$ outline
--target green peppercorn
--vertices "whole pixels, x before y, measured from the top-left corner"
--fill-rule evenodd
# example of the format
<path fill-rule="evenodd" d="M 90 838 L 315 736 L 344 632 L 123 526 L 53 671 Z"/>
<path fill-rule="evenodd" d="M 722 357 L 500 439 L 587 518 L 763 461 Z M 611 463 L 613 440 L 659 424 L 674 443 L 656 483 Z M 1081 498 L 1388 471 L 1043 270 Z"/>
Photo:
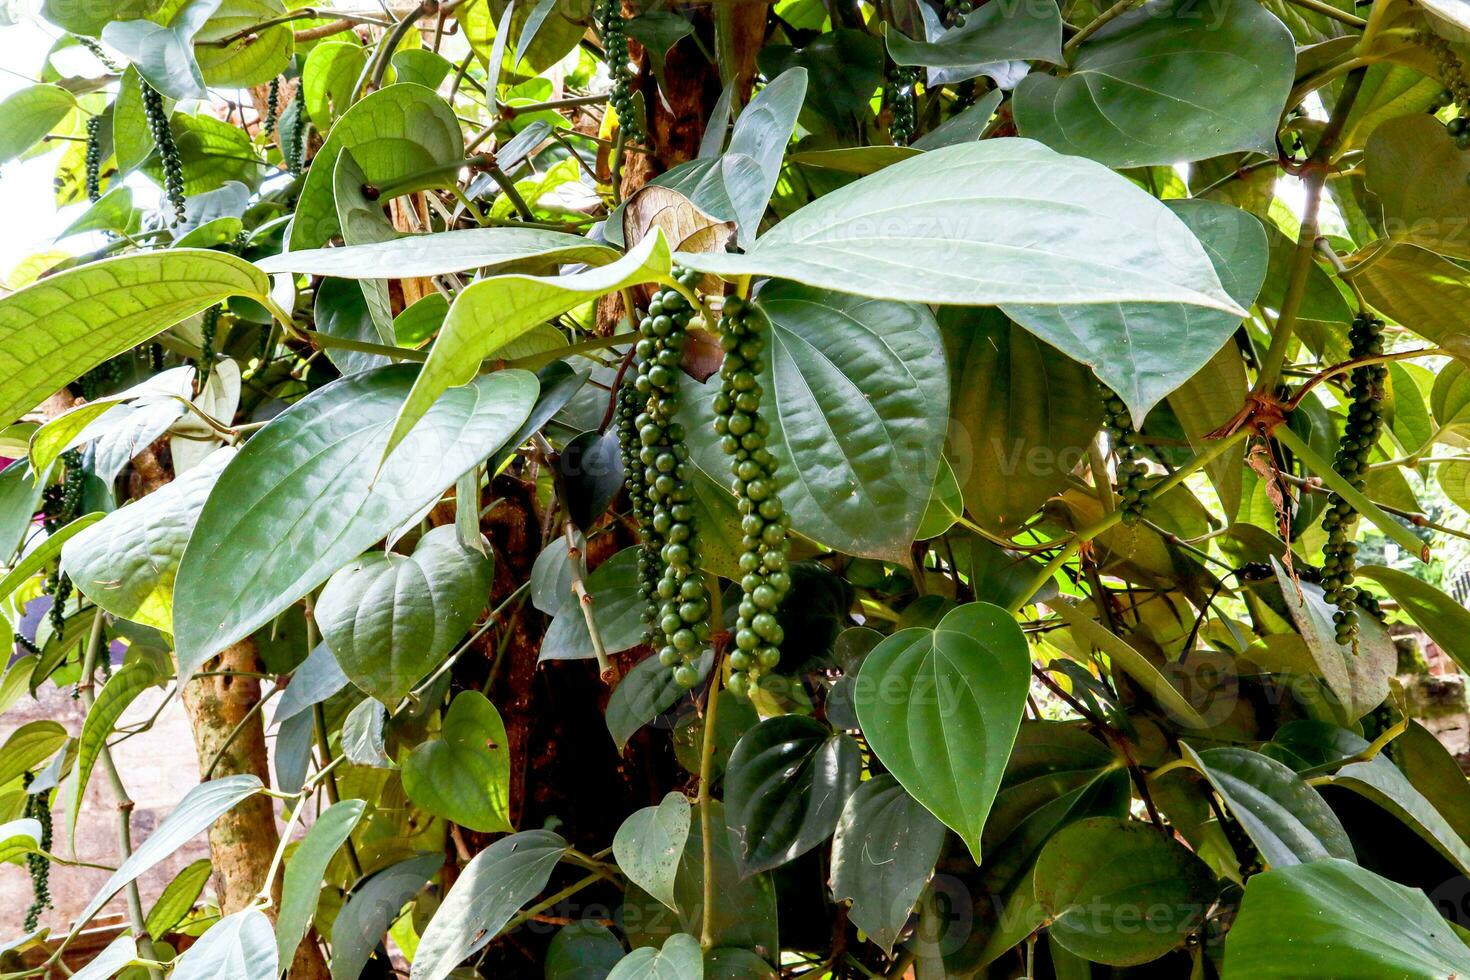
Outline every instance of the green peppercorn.
<path fill-rule="evenodd" d="M 140 85 L 144 112 L 163 168 L 165 196 L 174 213 L 173 225 L 183 223 L 186 218 L 183 165 L 163 102 L 163 97 L 147 80 L 141 80 Z"/>
<path fill-rule="evenodd" d="M 1333 492 L 1320 523 L 1328 538 L 1323 550 L 1323 577 L 1324 599 L 1338 608 L 1334 614 L 1335 634 L 1338 643 L 1356 646 L 1360 618 L 1358 612 L 1365 601 L 1366 592 L 1354 587 L 1357 545 L 1352 539 L 1357 529 L 1357 514 L 1346 499 Z M 1347 413 L 1347 421 L 1333 461 L 1334 469 L 1360 488 L 1364 482 L 1373 450 L 1382 431 L 1382 413 L 1387 371 L 1381 363 L 1353 368 L 1350 377 L 1349 391 L 1352 401 Z M 1361 311 L 1353 320 L 1349 330 L 1349 353 L 1354 360 L 1383 353 L 1383 322 Z"/>

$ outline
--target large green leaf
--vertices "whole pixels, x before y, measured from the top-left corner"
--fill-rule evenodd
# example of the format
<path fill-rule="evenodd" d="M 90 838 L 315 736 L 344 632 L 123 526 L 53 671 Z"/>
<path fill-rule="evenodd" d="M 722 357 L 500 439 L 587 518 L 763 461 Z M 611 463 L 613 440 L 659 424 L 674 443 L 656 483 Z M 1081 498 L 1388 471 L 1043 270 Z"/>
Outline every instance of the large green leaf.
<path fill-rule="evenodd" d="M 329 132 L 334 121 L 345 112 L 351 103 L 356 84 L 366 64 L 368 52 L 359 42 L 326 41 L 315 46 L 307 57 L 301 71 L 300 95 L 312 124 L 321 133 Z"/>
<path fill-rule="evenodd" d="M 933 629 L 914 627 L 894 632 L 867 655 L 857 677 L 853 697 L 864 735 L 874 753 L 917 801 L 961 836 L 977 863 L 981 858 L 981 834 L 1015 739 L 1030 683 L 1030 660 L 1026 639 L 1012 617 L 1000 608 L 986 603 L 971 603 L 951 610 Z"/>
<path fill-rule="evenodd" d="M 891 774 L 881 774 L 861 784 L 845 803 L 834 837 L 831 861 L 831 889 L 836 900 L 851 899 L 850 919 L 888 953 L 911 913 L 939 858 L 944 838 L 944 826 L 910 796 Z"/>
<path fill-rule="evenodd" d="M 953 307 L 940 312 L 951 374 L 950 439 L 946 458 L 954 465 L 966 508 L 975 521 L 999 533 L 1011 533 L 1035 513 L 1038 507 L 1067 484 L 1070 473 L 1084 458 L 1102 419 L 1101 396 L 1088 368 L 1023 330 L 997 309 Z"/>
<path fill-rule="evenodd" d="M 67 31 L 91 37 L 97 37 L 109 22 L 130 20 L 149 17 L 163 5 L 161 0 L 102 0 L 98 2 L 78 3 L 73 0 L 44 0 L 41 10 L 46 19 Z"/>
<path fill-rule="evenodd" d="M 976 68 L 998 62 L 1017 60 L 1037 60 L 1060 64 L 1062 60 L 1062 25 L 1060 9 L 1048 4 L 1034 6 L 1023 4 L 985 4 L 966 16 L 962 25 L 945 32 L 934 41 L 915 40 L 890 27 L 886 34 L 887 49 L 895 64 L 936 68 Z"/>
<path fill-rule="evenodd" d="M 0 747 L 0 786 L 6 785 L 48 759 L 66 744 L 69 738 L 66 728 L 56 721 L 49 719 L 39 719 L 22 724 L 11 732 Z"/>
<path fill-rule="evenodd" d="M 127 57 L 145 80 L 160 93 L 174 100 L 209 98 L 205 80 L 194 54 L 192 40 L 221 5 L 221 0 L 188 0 L 176 9 L 166 25 L 142 19 L 110 22 L 101 31 L 103 41 Z"/>
<path fill-rule="evenodd" d="M 558 931 L 547 947 L 543 963 L 545 980 L 603 980 L 624 956 L 624 945 L 609 928 L 591 919 L 579 919 L 570 923 Z"/>
<path fill-rule="evenodd" d="M 1316 790 L 1283 763 L 1260 753 L 1237 747 L 1215 748 L 1197 752 L 1185 745 L 1186 757 L 1205 775 L 1271 867 L 1279 867 L 1328 858 L 1356 860 L 1352 844 L 1339 819 Z"/>
<path fill-rule="evenodd" d="M 653 178 L 649 183 L 678 191 L 700 210 L 720 221 L 735 221 L 739 243 L 746 248 L 753 242 L 778 180 L 784 156 L 807 91 L 807 69 L 796 67 L 787 69 L 765 86 L 740 115 L 733 126 L 729 146 L 723 153 L 687 161 Z M 622 209 L 615 209 L 608 222 L 612 241 L 622 242 Z"/>
<path fill-rule="evenodd" d="M 1470 161 L 1443 124 L 1430 113 L 1397 117 L 1377 127 L 1367 141 L 1363 161 L 1366 184 L 1383 208 L 1383 220 L 1390 239 L 1396 242 L 1408 242 L 1457 258 L 1470 258 L 1470 229 L 1463 217 L 1470 209 Z"/>
<path fill-rule="evenodd" d="M 146 658 L 139 658 L 130 661 L 112 675 L 97 694 L 95 701 L 86 714 L 78 740 L 77 757 L 71 792 L 71 804 L 67 809 L 67 839 L 74 851 L 77 818 L 93 768 L 122 714 L 143 691 L 163 680 L 153 660 Z"/>
<path fill-rule="evenodd" d="M 1307 963 L 1313 976 L 1348 978 L 1446 978 L 1470 974 L 1470 950 L 1419 889 L 1405 887 L 1344 860 L 1332 859 L 1272 870 L 1250 878 L 1239 913 L 1226 939 L 1223 976 L 1228 980 L 1301 977 Z"/>
<path fill-rule="evenodd" d="M 647 628 L 644 616 L 649 605 L 643 595 L 638 568 L 639 548 L 626 548 L 600 565 L 585 579 L 585 586 L 592 601 L 593 617 L 607 653 L 616 653 L 632 648 L 643 641 Z M 542 640 L 538 656 L 540 660 L 590 659 L 596 656 L 582 609 L 567 588 L 556 597 L 561 600 L 554 610 L 545 609 L 553 614 L 553 619 Z"/>
<path fill-rule="evenodd" d="M 176 572 L 197 518 L 221 472 L 236 454 L 232 448 L 221 448 L 197 465 L 158 490 L 111 513 L 66 542 L 62 548 L 62 567 L 83 594 L 112 614 L 171 634 L 173 627 L 173 594 Z"/>
<path fill-rule="evenodd" d="M 738 842 L 737 853 L 745 873 L 771 870 L 814 848 L 832 835 L 847 799 L 856 788 L 862 770 L 861 751 L 855 740 L 813 719 L 794 714 L 767 719 L 745 733 L 736 745 L 725 770 L 724 797 L 727 824 Z"/>
<path fill-rule="evenodd" d="M 509 817 L 510 764 L 508 738 L 497 709 L 482 693 L 467 690 L 457 694 L 445 715 L 440 738 L 420 743 L 402 762 L 403 789 L 415 803 L 431 813 L 482 833 L 513 831 Z"/>
<path fill-rule="evenodd" d="M 160 940 L 177 926 L 192 909 L 202 893 L 212 874 L 212 863 L 208 857 L 197 860 L 184 867 L 165 887 L 149 910 L 145 924 L 148 935 L 155 940 Z"/>
<path fill-rule="evenodd" d="M 368 95 L 352 105 L 334 125 L 314 157 L 306 177 L 291 228 L 289 243 L 291 251 L 318 248 L 340 231 L 332 183 L 338 158 L 344 149 L 350 151 L 370 182 L 378 187 L 457 160 L 463 157 L 464 143 L 457 117 L 445 100 L 430 89 L 410 83 L 390 85 Z M 442 174 L 414 180 L 400 187 L 404 193 L 438 185 L 446 178 Z"/>
<path fill-rule="evenodd" d="M 0 424 L 7 424 L 86 371 L 146 341 L 168 327 L 233 295 L 263 300 L 270 288 L 268 279 L 252 265 L 228 253 L 207 250 L 181 249 L 135 253 L 80 266 L 47 277 L 0 300 Z"/>
<path fill-rule="evenodd" d="M 1239 326 L 1241 318 L 1236 314 L 1179 303 L 1129 303 L 1097 306 L 1047 305 L 1006 306 L 1006 312 L 1029 330 L 1077 360 L 1092 366 L 1098 377 L 1124 400 L 1139 425 L 1152 407 L 1203 368 Z M 1205 250 L 1227 294 L 1241 307 L 1248 307 L 1255 299 L 1264 279 L 1268 258 L 1267 239 L 1259 219 L 1236 208 L 1204 200 L 1172 203 L 1168 208 L 1192 231 Z"/>
<path fill-rule="evenodd" d="M 270 84 L 287 66 L 295 49 L 294 34 L 289 23 L 279 23 L 263 30 L 253 31 L 225 46 L 213 43 L 279 17 L 285 11 L 281 0 L 223 0 L 218 8 L 194 37 L 194 53 L 205 83 L 212 86 L 241 88 Z"/>
<path fill-rule="evenodd" d="M 368 805 L 362 800 L 340 800 L 317 816 L 307 833 L 286 862 L 279 909 L 275 926 L 277 956 L 280 962 L 291 962 L 310 925 L 322 891 L 322 879 L 332 858 L 357 825 Z"/>
<path fill-rule="evenodd" d="M 440 869 L 445 858 L 441 852 L 413 856 L 383 869 L 355 886 L 332 924 L 331 937 L 332 947 L 331 980 L 358 980 L 391 923 L 397 919 L 402 908 Z"/>
<path fill-rule="evenodd" d="M 444 980 L 460 962 L 490 942 L 519 908 L 537 895 L 545 886 L 555 865 L 567 851 L 567 842 L 549 830 L 531 830 L 498 840 L 473 858 L 460 875 L 423 932 L 413 962 L 410 980 Z"/>
<path fill-rule="evenodd" d="M 848 554 L 902 560 L 914 538 L 928 502 L 945 436 L 949 390 L 943 347 L 933 316 L 923 306 L 879 301 L 787 283 L 769 283 L 756 300 L 770 324 L 758 377 L 764 391 L 762 412 L 771 429 L 766 445 L 777 458 L 776 490 L 796 530 Z M 686 425 L 698 465 L 722 485 L 730 486 L 730 458 L 721 451 L 712 427 L 713 381 L 702 388 L 686 380 Z"/>
<path fill-rule="evenodd" d="M 276 980 L 279 974 L 275 938 L 270 921 L 260 909 L 252 906 L 223 918 L 209 928 L 176 962 L 170 975 L 177 980 L 217 980 L 223 976 L 233 980 Z"/>
<path fill-rule="evenodd" d="M 1448 259 L 1413 245 L 1398 245 L 1386 250 L 1377 250 L 1351 269 L 1350 276 L 1373 308 L 1433 343 L 1464 355 L 1470 355 L 1470 284 L 1465 281 L 1464 271 Z"/>
<path fill-rule="evenodd" d="M 1358 574 L 1379 583 L 1424 632 L 1465 671 L 1470 672 L 1470 611 L 1436 587 L 1407 573 L 1383 566 L 1371 565 L 1360 567 Z"/>
<path fill-rule="evenodd" d="M 675 682 L 672 670 L 662 665 L 656 656 L 649 656 L 635 665 L 613 691 L 608 701 L 605 716 L 609 732 L 620 752 L 637 731 L 675 704 L 687 692 Z M 713 660 L 712 651 L 706 651 L 696 665 L 702 677 L 708 672 Z"/>
<path fill-rule="evenodd" d="M 126 885 L 176 852 L 182 845 L 207 828 L 220 816 L 262 788 L 261 780 L 252 773 L 225 777 L 202 783 L 189 791 L 174 809 L 111 875 L 94 897 L 76 918 L 71 935 L 78 933 L 104 905 Z"/>
<path fill-rule="evenodd" d="M 472 228 L 405 237 L 388 242 L 286 252 L 260 260 L 257 266 L 267 273 L 289 272 L 357 279 L 390 279 L 423 277 L 534 260 L 541 263 L 574 262 L 602 264 L 617 256 L 612 249 L 583 237 L 562 232 L 516 228 Z"/>
<path fill-rule="evenodd" d="M 426 532 L 410 556 L 373 551 L 336 571 L 323 589 L 316 607 L 316 620 L 339 665 L 355 685 L 387 705 L 394 706 L 449 653 L 486 605 L 493 576 L 493 560 L 479 549 L 461 544 L 456 526 L 446 524 Z"/>
<path fill-rule="evenodd" d="M 956 305 L 1178 302 L 1245 315 L 1225 292 L 1202 247 L 1183 223 L 1145 191 L 1095 162 L 1061 155 L 1031 140 L 1007 138 L 960 144 L 923 153 L 827 194 L 783 220 L 742 255 L 719 253 L 679 253 L 680 264 L 725 276 L 768 275 L 877 298 Z"/>
<path fill-rule="evenodd" d="M 76 107 L 76 100 L 72 93 L 56 85 L 38 84 L 17 91 L 0 101 L 0 163 L 7 163 L 22 156 L 60 124 Z"/>
<path fill-rule="evenodd" d="M 138 958 L 138 949 L 134 937 L 123 933 L 115 939 L 99 952 L 80 969 L 70 974 L 75 980 L 108 980 Z"/>
<path fill-rule="evenodd" d="M 385 459 L 449 387 L 468 384 L 474 378 L 483 359 L 533 327 L 607 293 L 642 283 L 668 280 L 671 270 L 671 253 L 661 230 L 655 230 L 620 260 L 601 267 L 570 275 L 540 277 L 518 274 L 492 276 L 473 283 L 457 294 L 422 372 L 402 407 L 384 452 Z"/>
<path fill-rule="evenodd" d="M 1014 95 L 1014 109 L 1020 132 L 1064 152 L 1087 156 L 1117 168 L 1170 164 L 1213 157 L 1239 149 L 1275 153 L 1274 135 L 1293 80 L 1296 61 L 1292 35 L 1277 18 L 1253 0 L 1233 0 L 1205 11 L 1183 0 L 1173 0 L 1167 5 L 1125 13 L 1079 49 L 1065 78 L 1032 72 L 1022 80 Z"/>
<path fill-rule="evenodd" d="M 1049 934 L 1068 951 L 1089 960 L 1118 967 L 1146 963 L 1181 945 L 1202 920 L 1216 896 L 1216 878 L 1202 860 L 1157 827 L 1121 818 L 1095 817 L 1076 822 L 1059 832 L 1042 851 L 1035 865 L 1035 896 L 1050 917 Z"/>
<path fill-rule="evenodd" d="M 175 636 L 182 677 L 220 649 L 254 632 L 339 568 L 437 499 L 460 475 L 495 451 L 520 426 L 535 402 L 538 386 L 535 375 L 517 370 L 495 372 L 451 392 L 433 406 L 411 437 L 378 472 L 378 462 L 392 419 L 418 375 L 414 367 L 399 364 L 343 378 L 317 390 L 275 418 L 246 444 L 216 483 L 185 550 L 175 588 Z"/>
<path fill-rule="evenodd" d="M 1301 634 L 1317 673 L 1325 683 L 1329 710 L 1345 723 L 1354 722 L 1383 702 L 1389 692 L 1389 679 L 1397 666 L 1397 654 L 1385 628 L 1372 616 L 1362 616 L 1355 643 L 1338 643 L 1332 616 L 1335 609 L 1324 600 L 1321 586 L 1296 580 L 1273 556 L 1272 563 L 1289 613 Z"/>
<path fill-rule="evenodd" d="M 1380 755 L 1364 762 L 1355 762 L 1340 769 L 1330 780 L 1330 785 L 1357 793 L 1391 814 L 1442 855 L 1464 875 L 1470 875 L 1470 846 L 1432 802 L 1416 789 L 1403 774 L 1387 757 Z"/>
<path fill-rule="evenodd" d="M 691 811 L 688 799 L 681 793 L 670 791 L 658 805 L 643 808 L 630 815 L 620 826 L 613 839 L 613 852 L 620 870 L 628 879 L 671 908 L 675 908 L 674 889 L 677 872 L 690 830 Z"/>
<path fill-rule="evenodd" d="M 607 980 L 701 980 L 704 976 L 704 964 L 699 941 L 689 934 L 677 933 L 668 937 L 661 948 L 642 947 L 627 954 L 607 976 Z"/>

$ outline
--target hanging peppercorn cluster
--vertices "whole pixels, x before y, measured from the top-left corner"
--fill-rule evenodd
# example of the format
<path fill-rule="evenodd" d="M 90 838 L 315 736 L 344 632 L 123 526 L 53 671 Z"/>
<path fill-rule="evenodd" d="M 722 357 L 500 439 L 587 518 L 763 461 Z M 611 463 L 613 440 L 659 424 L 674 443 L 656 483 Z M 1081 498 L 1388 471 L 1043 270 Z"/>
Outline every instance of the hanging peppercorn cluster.
<path fill-rule="evenodd" d="M 1356 642 L 1361 591 L 1353 586 L 1358 545 L 1353 541 L 1358 515 L 1349 502 L 1335 492 L 1329 496 L 1321 527 L 1329 536 L 1324 548 L 1323 584 L 1325 600 L 1338 608 L 1333 616 L 1338 643 Z M 1381 434 L 1383 425 L 1382 408 L 1388 369 L 1383 363 L 1355 367 L 1350 376 L 1350 399 L 1346 424 L 1334 461 L 1334 469 L 1358 490 L 1365 485 L 1371 453 Z M 1360 312 L 1353 320 L 1349 335 L 1351 357 L 1356 359 L 1381 354 L 1383 350 L 1383 321 Z"/>
<path fill-rule="evenodd" d="M 274 133 L 279 112 L 280 78 L 279 76 L 271 80 L 268 91 L 265 115 L 261 123 L 261 134 L 268 137 Z"/>
<path fill-rule="evenodd" d="M 109 71 L 115 74 L 120 74 L 122 69 L 105 51 L 96 39 L 82 35 L 73 35 L 78 44 L 87 50 Z"/>
<path fill-rule="evenodd" d="M 644 399 L 644 409 L 634 418 L 639 446 L 638 457 L 649 499 L 649 540 L 644 541 L 645 552 L 657 548 L 658 574 L 650 599 L 657 605 L 654 636 L 661 664 L 674 669 L 674 679 L 682 688 L 694 688 L 702 678 L 697 663 L 708 642 L 710 603 L 700 565 L 693 487 L 694 469 L 688 453 L 683 426 L 675 418 L 679 403 L 678 377 L 687 327 L 696 312 L 676 289 L 665 289 L 655 294 L 639 326 L 641 337 L 636 347 L 641 366 L 635 384 L 637 394 Z M 698 272 L 676 270 L 680 283 L 691 284 L 699 279 Z"/>
<path fill-rule="evenodd" d="M 80 515 L 82 501 L 83 461 L 79 450 L 72 449 L 62 453 L 63 475 L 60 483 L 49 485 L 42 492 L 42 524 L 48 535 L 54 534 Z M 70 579 L 58 570 L 51 573 L 42 591 L 53 599 L 49 614 L 54 633 L 61 633 L 65 620 L 64 609 L 72 590 Z"/>
<path fill-rule="evenodd" d="M 101 198 L 100 185 L 100 172 L 102 160 L 100 138 L 102 118 L 96 114 L 87 119 L 86 128 L 85 173 L 85 187 L 88 200 L 94 202 Z"/>
<path fill-rule="evenodd" d="M 723 449 L 732 460 L 733 490 L 741 514 L 742 550 L 739 558 L 741 597 L 735 629 L 729 688 L 736 695 L 745 695 L 763 674 L 777 667 L 784 635 L 775 612 L 792 585 L 788 568 L 789 520 L 776 493 L 776 457 L 765 447 L 770 425 L 759 413 L 763 392 L 757 374 L 764 347 L 767 319 L 737 296 L 726 300 L 720 325 L 721 344 L 725 354 L 720 373 L 721 389 L 714 397 L 715 427 Z"/>
<path fill-rule="evenodd" d="M 40 916 L 45 909 L 53 907 L 49 888 L 50 860 L 42 854 L 31 852 L 26 855 L 26 862 L 33 890 L 33 901 L 26 911 L 24 919 L 24 931 L 29 934 L 37 929 Z M 25 796 L 24 817 L 34 819 L 40 824 L 41 833 L 37 844 L 41 850 L 48 852 L 52 849 L 52 815 L 47 793 L 43 791 Z M 33 773 L 26 772 L 22 783 L 27 791 L 34 780 Z"/>
<path fill-rule="evenodd" d="M 638 393 L 637 380 L 630 378 L 619 387 L 617 394 L 616 419 L 625 477 L 625 484 L 634 517 L 638 523 L 640 592 L 646 607 L 644 618 L 647 627 L 643 642 L 651 643 L 655 636 L 656 605 L 654 601 L 661 567 L 657 537 L 652 524 L 652 501 L 648 484 L 644 480 L 644 464 L 640 456 L 639 417 L 646 407 L 646 399 Z"/>
<path fill-rule="evenodd" d="M 889 129 L 893 143 L 900 146 L 907 145 L 914 137 L 917 125 L 916 88 L 919 77 L 919 68 L 899 66 L 893 69 L 890 75 L 889 99 L 891 114 Z"/>
<path fill-rule="evenodd" d="M 609 94 L 609 104 L 616 113 L 619 125 L 627 140 L 640 143 L 643 139 L 642 124 L 633 98 L 632 83 L 629 68 L 630 55 L 620 0 L 600 0 L 598 14 L 605 60 L 612 84 Z"/>
<path fill-rule="evenodd" d="M 208 380 L 212 371 L 215 355 L 215 345 L 218 326 L 223 309 L 222 305 L 216 304 L 204 313 L 201 324 L 201 353 L 197 368 L 197 387 L 202 388 Z"/>
<path fill-rule="evenodd" d="M 1147 489 L 1147 467 L 1142 458 L 1142 448 L 1138 433 L 1125 403 L 1115 394 L 1109 393 L 1104 403 L 1104 424 L 1117 457 L 1118 492 L 1122 502 L 1122 522 L 1128 526 L 1135 526 L 1141 521 L 1145 510 L 1143 499 Z"/>
<path fill-rule="evenodd" d="M 164 185 L 165 195 L 174 212 L 174 224 L 183 223 L 186 217 L 183 166 L 164 105 L 162 96 L 147 80 L 141 80 L 140 85 L 144 112 L 157 148 L 164 174 Z"/>

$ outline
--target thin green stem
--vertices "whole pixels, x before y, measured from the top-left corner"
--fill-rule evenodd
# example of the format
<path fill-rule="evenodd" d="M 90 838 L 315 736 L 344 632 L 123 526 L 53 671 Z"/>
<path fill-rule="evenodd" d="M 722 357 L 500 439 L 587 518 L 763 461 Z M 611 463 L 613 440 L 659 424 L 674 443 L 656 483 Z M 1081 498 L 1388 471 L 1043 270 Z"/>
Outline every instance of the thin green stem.
<path fill-rule="evenodd" d="M 108 746 L 104 743 L 100 748 L 98 758 L 110 785 L 118 816 L 117 836 L 120 856 L 124 862 L 133 854 L 130 819 L 134 804 L 126 789 Z M 96 613 L 84 653 L 78 693 L 86 712 L 90 713 L 95 701 L 94 676 L 98 659 L 104 647 L 105 612 L 100 607 Z M 140 892 L 136 881 L 130 881 L 125 889 L 130 926 L 141 953 L 148 959 L 156 958 L 147 932 Z M 147 967 L 150 980 L 161 980 L 163 974 L 157 967 Z M 79 930 L 84 923 L 79 923 L 75 926 Z"/>
<path fill-rule="evenodd" d="M 1425 562 L 1429 561 L 1430 547 L 1401 524 L 1394 520 L 1340 474 L 1287 425 L 1279 425 L 1271 435 L 1295 454 L 1330 489 L 1347 501 L 1356 512 L 1379 528 L 1384 534 Z"/>
<path fill-rule="evenodd" d="M 1086 40 L 1113 20 L 1137 6 L 1141 4 L 1144 0 L 1119 0 L 1081 28 L 1063 46 L 1063 52 L 1064 56 L 1070 55 Z"/>
<path fill-rule="evenodd" d="M 1295 250 L 1291 257 L 1286 286 L 1270 345 L 1263 356 L 1254 391 L 1257 396 L 1271 395 L 1280 380 L 1286 356 L 1294 336 L 1295 326 L 1306 292 L 1309 274 L 1313 265 L 1320 228 L 1320 203 L 1332 152 L 1361 87 L 1366 70 L 1359 68 L 1349 74 L 1316 146 L 1304 166 L 1305 202 Z"/>
<path fill-rule="evenodd" d="M 703 722 L 703 731 L 698 784 L 698 800 L 702 841 L 703 879 L 700 943 L 705 950 L 713 949 L 715 943 L 713 910 L 715 902 L 715 870 L 713 848 L 715 827 L 713 822 L 711 789 L 715 743 L 716 719 L 723 672 L 723 653 L 717 646 L 711 667 L 711 676 Z"/>

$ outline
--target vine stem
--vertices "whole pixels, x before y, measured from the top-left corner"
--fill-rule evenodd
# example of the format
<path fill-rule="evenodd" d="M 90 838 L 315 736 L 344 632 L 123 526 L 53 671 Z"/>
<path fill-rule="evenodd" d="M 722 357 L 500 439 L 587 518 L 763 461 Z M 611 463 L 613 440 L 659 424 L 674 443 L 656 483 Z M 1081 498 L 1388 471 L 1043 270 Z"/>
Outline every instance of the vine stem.
<path fill-rule="evenodd" d="M 1285 406 L 1287 411 L 1295 410 L 1301 403 L 1305 396 L 1312 388 L 1334 376 L 1348 372 L 1358 367 L 1419 357 L 1445 355 L 1450 353 L 1442 348 L 1432 347 L 1374 355 L 1369 355 L 1336 363 L 1315 374 L 1296 390 Z"/>
<path fill-rule="evenodd" d="M 1383 533 L 1426 563 L 1429 559 L 1430 550 L 1428 545 L 1390 517 L 1338 472 L 1287 425 L 1280 425 L 1271 434 L 1289 449 L 1333 491 L 1343 498 L 1360 514 L 1380 529 Z"/>
<path fill-rule="evenodd" d="M 715 876 L 713 846 L 714 823 L 712 813 L 711 787 L 715 741 L 715 730 L 720 691 L 722 686 L 723 652 L 717 643 L 711 668 L 711 678 L 707 700 L 703 727 L 698 790 L 702 844 L 703 876 L 703 904 L 701 914 L 701 946 L 706 950 L 713 949 L 715 940 L 712 911 L 715 899 Z M 712 615 L 718 603 L 712 602 Z M 719 596 L 715 590 L 711 596 Z"/>
<path fill-rule="evenodd" d="M 611 686 L 618 678 L 618 670 L 610 659 L 594 615 L 594 598 L 586 589 L 582 546 L 577 543 L 577 529 L 570 518 L 569 499 L 565 479 L 555 464 L 556 452 L 542 434 L 538 433 L 532 439 L 552 476 L 557 496 L 564 509 L 568 509 L 568 517 L 563 523 L 563 531 L 568 547 L 568 567 L 571 577 L 571 589 L 582 612 L 603 682 Z"/>
<path fill-rule="evenodd" d="M 1288 271 L 1288 279 L 1270 345 L 1263 356 L 1253 393 L 1259 396 L 1271 394 L 1279 382 L 1306 289 L 1320 231 L 1320 204 L 1332 153 L 1366 75 L 1366 68 L 1355 68 L 1348 76 L 1315 148 L 1302 168 L 1306 194 L 1299 233 Z"/>
<path fill-rule="evenodd" d="M 1106 9 L 1096 18 L 1077 31 L 1063 46 L 1063 52 L 1064 56 L 1072 54 L 1082 43 L 1106 25 L 1133 8 L 1141 4 L 1144 0 L 1120 0 Z"/>
<path fill-rule="evenodd" d="M 105 739 L 99 751 L 99 760 L 110 784 L 118 815 L 118 842 L 122 864 L 133 855 L 130 820 L 134 804 L 125 787 Z M 81 677 L 78 692 L 86 713 L 90 714 L 95 700 L 93 685 L 97 661 L 103 646 L 104 632 L 104 610 L 98 607 L 84 653 Z M 125 889 L 130 924 L 140 951 L 147 960 L 156 959 L 148 934 L 138 885 L 135 880 L 129 882 Z M 155 966 L 147 966 L 150 980 L 162 980 L 162 972 Z M 57 949 L 58 963 L 61 950 Z"/>
<path fill-rule="evenodd" d="M 1018 614 L 1069 560 L 1076 556 L 1084 544 L 1121 522 L 1124 511 L 1116 510 L 1075 531 L 1058 553 L 1038 571 L 1031 582 L 1007 606 L 1008 613 Z M 1253 430 L 1243 427 L 1230 435 L 1213 442 L 1191 460 L 1157 483 L 1144 494 L 1142 502 L 1146 503 L 1159 499 L 1249 436 Z"/>

